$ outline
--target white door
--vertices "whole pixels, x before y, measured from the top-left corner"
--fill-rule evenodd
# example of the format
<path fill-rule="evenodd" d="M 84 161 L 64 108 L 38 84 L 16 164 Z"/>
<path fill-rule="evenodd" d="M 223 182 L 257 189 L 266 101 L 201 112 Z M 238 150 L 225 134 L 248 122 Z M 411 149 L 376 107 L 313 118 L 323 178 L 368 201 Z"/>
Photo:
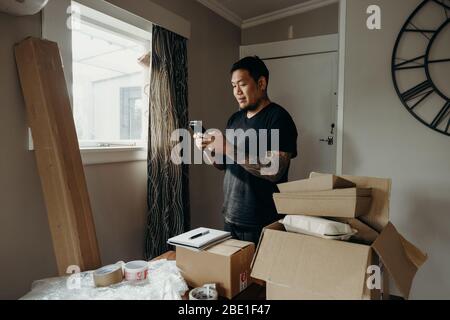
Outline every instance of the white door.
<path fill-rule="evenodd" d="M 269 95 L 270 99 L 284 107 L 292 116 L 299 132 L 298 146 L 299 156 L 291 162 L 290 180 L 302 179 L 308 177 L 310 172 L 336 173 L 336 136 L 337 86 L 338 54 L 334 52 L 320 54 L 265 60 L 270 72 L 269 89 Z"/>
<path fill-rule="evenodd" d="M 268 92 L 270 99 L 284 107 L 292 116 L 299 132 L 298 147 L 298 157 L 292 160 L 290 169 L 289 180 L 294 180 L 307 178 L 311 172 L 336 173 L 336 151 L 338 96 L 338 35 L 316 37 L 241 47 L 241 57 L 253 55 L 257 55 L 264 60 L 270 72 Z"/>

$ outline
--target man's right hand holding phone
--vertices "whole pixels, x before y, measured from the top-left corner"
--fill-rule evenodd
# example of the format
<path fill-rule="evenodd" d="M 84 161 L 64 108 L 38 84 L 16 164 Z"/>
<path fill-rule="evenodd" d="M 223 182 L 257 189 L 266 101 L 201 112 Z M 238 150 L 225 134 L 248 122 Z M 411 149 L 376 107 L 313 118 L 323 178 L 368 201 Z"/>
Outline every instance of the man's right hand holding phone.
<path fill-rule="evenodd" d="M 199 133 L 194 133 L 193 137 L 197 148 L 203 151 L 207 150 L 210 151 L 214 151 L 214 157 L 222 156 L 225 154 L 227 142 L 220 131 L 211 131 L 210 134 L 204 133 L 205 134 Z M 216 168 L 220 170 L 224 170 L 225 168 L 223 164 L 218 164 L 214 161 L 210 161 Z"/>
<path fill-rule="evenodd" d="M 207 134 L 198 133 L 194 133 L 193 137 L 195 142 L 196 147 L 201 150 L 205 150 L 207 146 L 213 142 L 212 136 L 211 136 Z"/>

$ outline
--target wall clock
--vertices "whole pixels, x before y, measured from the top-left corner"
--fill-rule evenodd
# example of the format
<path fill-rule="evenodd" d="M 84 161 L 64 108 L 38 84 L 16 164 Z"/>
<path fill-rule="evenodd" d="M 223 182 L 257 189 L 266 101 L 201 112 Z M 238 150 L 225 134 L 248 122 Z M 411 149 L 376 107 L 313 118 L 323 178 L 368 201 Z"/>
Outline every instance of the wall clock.
<path fill-rule="evenodd" d="M 450 0 L 425 0 L 417 7 L 404 24 L 396 41 L 392 59 L 392 74 L 396 91 L 406 109 L 418 120 L 430 128 L 440 133 L 450 136 Z"/>

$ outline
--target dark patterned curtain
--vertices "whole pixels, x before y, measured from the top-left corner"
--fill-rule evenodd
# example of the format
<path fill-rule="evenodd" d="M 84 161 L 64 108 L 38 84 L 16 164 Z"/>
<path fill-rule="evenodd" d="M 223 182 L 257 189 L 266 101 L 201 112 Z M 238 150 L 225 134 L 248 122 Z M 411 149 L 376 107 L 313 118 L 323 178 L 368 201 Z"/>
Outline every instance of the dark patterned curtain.
<path fill-rule="evenodd" d="M 190 224 L 188 184 L 188 165 L 175 165 L 171 160 L 172 148 L 179 142 L 171 142 L 171 135 L 174 130 L 188 127 L 187 54 L 187 39 L 154 24 L 153 33 L 150 96 L 149 144 L 148 153 L 148 206 L 147 223 L 145 237 L 145 259 L 151 259 L 169 250 L 166 239 L 189 230 Z"/>

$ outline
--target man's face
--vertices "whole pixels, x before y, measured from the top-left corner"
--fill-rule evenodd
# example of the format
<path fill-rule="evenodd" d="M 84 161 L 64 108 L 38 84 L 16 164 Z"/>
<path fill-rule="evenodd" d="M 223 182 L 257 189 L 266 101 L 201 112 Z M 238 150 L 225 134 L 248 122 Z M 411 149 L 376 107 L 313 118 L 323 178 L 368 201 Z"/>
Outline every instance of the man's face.
<path fill-rule="evenodd" d="M 254 80 L 250 74 L 247 70 L 239 69 L 233 72 L 231 81 L 233 88 L 233 92 L 236 99 L 239 104 L 240 109 L 245 110 L 253 110 L 257 108 L 259 103 L 265 96 L 266 82 L 264 77 L 260 78 L 257 84 Z"/>

